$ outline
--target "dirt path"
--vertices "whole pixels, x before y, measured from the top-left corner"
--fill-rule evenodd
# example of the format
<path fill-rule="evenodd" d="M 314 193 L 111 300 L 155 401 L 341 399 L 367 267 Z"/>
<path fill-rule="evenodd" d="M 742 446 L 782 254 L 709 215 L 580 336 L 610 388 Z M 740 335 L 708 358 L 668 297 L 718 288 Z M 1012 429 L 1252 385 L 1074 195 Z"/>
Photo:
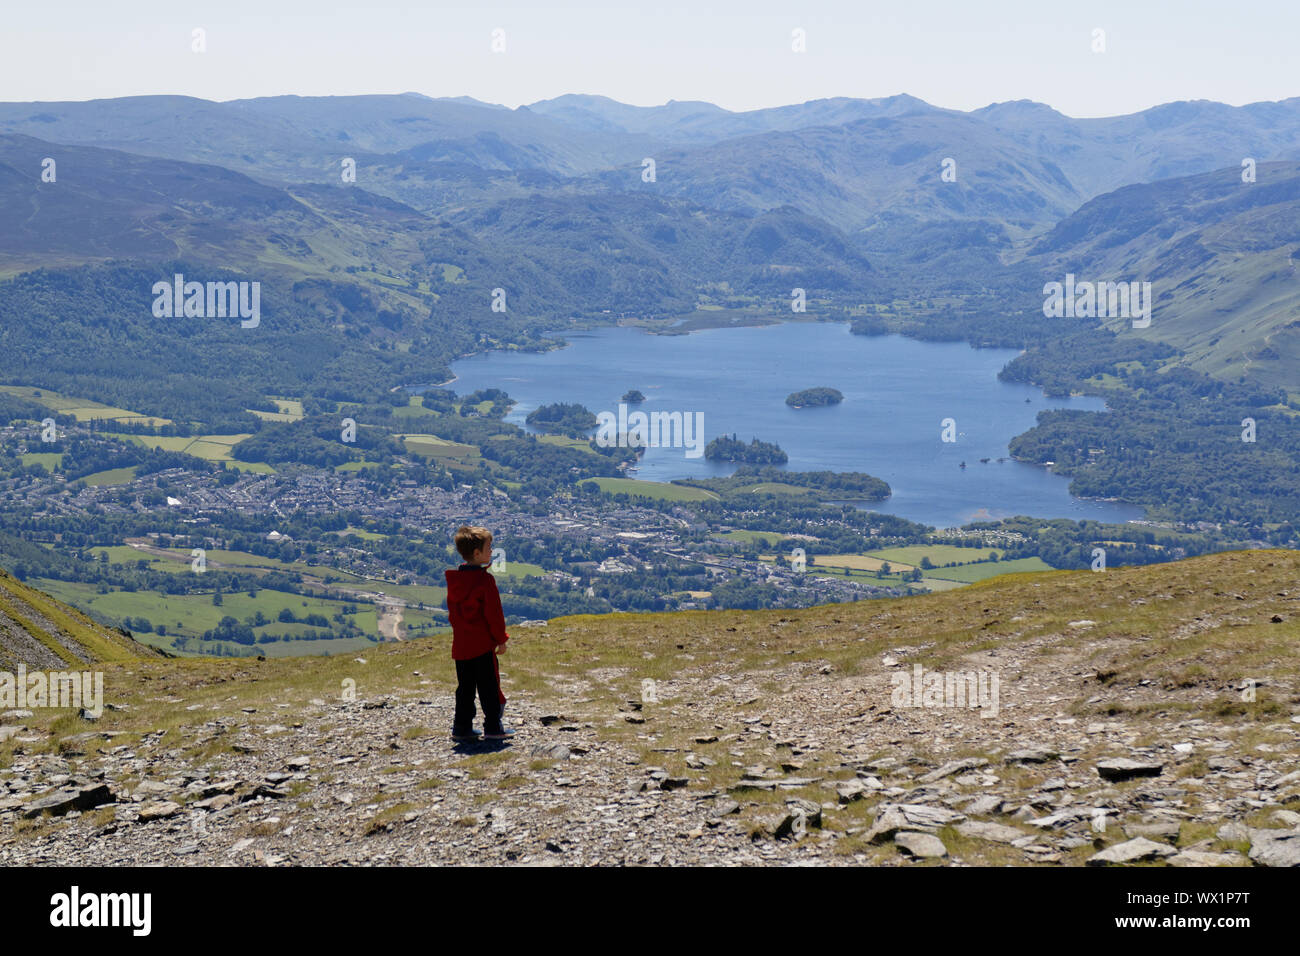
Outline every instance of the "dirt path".
<path fill-rule="evenodd" d="M 402 641 L 404 637 L 403 614 L 405 607 L 403 603 L 392 601 L 376 602 L 378 614 L 378 629 L 381 636 L 387 640 Z"/>

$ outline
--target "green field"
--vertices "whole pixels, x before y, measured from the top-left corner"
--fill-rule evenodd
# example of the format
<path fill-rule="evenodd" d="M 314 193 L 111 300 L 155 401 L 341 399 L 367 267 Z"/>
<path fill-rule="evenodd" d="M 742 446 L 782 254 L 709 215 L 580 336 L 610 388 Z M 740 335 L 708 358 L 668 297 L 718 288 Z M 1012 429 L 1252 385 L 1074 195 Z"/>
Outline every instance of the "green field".
<path fill-rule="evenodd" d="M 371 541 L 376 540 L 385 540 L 387 535 L 372 532 L 359 528 L 353 527 L 349 527 L 340 531 L 328 532 L 341 537 L 346 537 L 354 535 L 363 540 Z"/>
<path fill-rule="evenodd" d="M 234 445 L 250 437 L 251 433 L 227 435 L 210 435 L 193 437 L 173 436 L 146 436 L 121 433 L 111 433 L 111 437 L 134 442 L 144 447 L 185 453 L 209 461 L 220 461 L 244 471 L 266 474 L 275 473 L 275 469 L 266 463 L 239 461 L 232 456 L 231 450 Z"/>
<path fill-rule="evenodd" d="M 48 471 L 52 471 L 57 467 L 61 467 L 63 458 L 63 453 L 44 452 L 46 453 L 27 453 L 22 456 L 22 462 L 24 466 L 29 466 L 34 464 L 38 464 L 44 467 Z"/>
<path fill-rule="evenodd" d="M 600 455 L 591 447 L 590 440 L 559 435 L 541 435 L 536 437 L 539 443 L 574 449 L 594 455 Z"/>
<path fill-rule="evenodd" d="M 72 415 L 79 422 L 97 419 L 147 424 L 152 428 L 171 423 L 170 419 L 150 416 L 86 399 L 67 396 L 52 390 L 26 386 L 0 386 L 0 392 L 38 403 L 59 414 Z"/>
<path fill-rule="evenodd" d="M 173 570 L 181 566 L 176 563 L 142 551 L 129 545 L 117 545 L 105 547 L 95 547 L 91 549 L 92 558 L 99 560 L 101 554 L 107 554 L 109 563 L 118 564 L 136 565 L 139 561 L 145 561 L 151 566 L 160 567 L 165 570 Z M 188 563 L 189 558 L 187 554 L 185 559 Z"/>
<path fill-rule="evenodd" d="M 718 500 L 720 496 L 704 489 L 687 486 L 615 477 L 601 477 L 586 480 L 582 483 L 594 483 L 604 492 L 612 494 L 625 493 L 631 495 L 673 501 L 687 501 Z"/>
<path fill-rule="evenodd" d="M 398 436 L 411 454 L 438 461 L 447 467 L 474 468 L 482 461 L 478 446 L 444 440 L 432 434 L 408 434 Z"/>
<path fill-rule="evenodd" d="M 744 544 L 758 543 L 769 547 L 782 540 L 786 537 L 784 534 L 776 532 L 752 531 L 743 529 L 730 531 L 716 535 L 715 537 Z"/>
<path fill-rule="evenodd" d="M 533 563 L 512 561 L 506 558 L 504 572 L 494 571 L 495 575 L 510 578 L 516 578 L 540 576 L 544 573 L 544 569 L 540 566 Z"/>
<path fill-rule="evenodd" d="M 253 409 L 248 409 L 249 412 L 265 421 L 284 422 L 291 422 L 301 420 L 304 416 L 302 401 L 294 399 L 273 399 L 279 410 L 274 413 Z"/>
<path fill-rule="evenodd" d="M 422 396 L 411 396 L 411 402 L 406 406 L 394 408 L 392 412 L 392 417 L 399 420 L 416 419 L 423 417 L 437 417 L 437 412 L 423 407 Z"/>
<path fill-rule="evenodd" d="M 353 585 L 359 589 L 369 590 L 376 594 L 380 593 L 400 598 L 410 604 L 423 604 L 436 609 L 442 604 L 446 595 L 446 587 L 425 585 L 405 585 L 374 581 L 366 581 Z"/>
<path fill-rule="evenodd" d="M 79 479 L 87 485 L 92 487 L 123 484 L 127 484 L 134 479 L 138 465 L 107 470 L 91 474 Z"/>
<path fill-rule="evenodd" d="M 970 583 L 1005 574 L 1054 570 L 1039 557 L 1032 557 L 1007 561 L 991 562 L 964 565 L 952 568 L 937 568 L 925 572 L 927 577 L 965 583 Z"/>
<path fill-rule="evenodd" d="M 943 544 L 916 545 L 884 549 L 870 552 L 871 556 L 894 562 L 900 562 L 917 567 L 923 557 L 928 557 L 935 566 L 954 562 L 961 563 L 970 563 L 988 559 L 990 553 L 996 553 L 1000 559 L 1005 551 L 995 547 L 965 548 Z"/>
<path fill-rule="evenodd" d="M 215 628 L 223 617 L 229 615 L 243 622 L 260 610 L 271 623 L 253 629 L 256 634 L 286 632 L 292 625 L 275 620 L 281 610 L 288 607 L 298 618 L 310 614 L 319 614 L 330 620 L 348 604 L 356 605 L 358 613 L 349 617 L 368 634 L 378 636 L 375 612 L 370 606 L 341 600 L 315 598 L 260 588 L 252 599 L 243 591 L 223 594 L 221 606 L 213 605 L 213 594 L 163 595 L 153 591 L 114 591 L 101 595 L 94 584 L 34 578 L 33 585 L 86 612 L 95 612 L 119 620 L 126 617 L 147 619 L 155 626 L 164 625 L 169 633 L 161 639 L 156 633 L 140 632 L 136 638 L 155 646 L 170 647 L 172 636 L 200 637 L 204 631 Z M 327 642 L 301 642 L 300 646 L 293 644 L 275 643 L 254 645 L 269 655 L 282 656 L 304 653 L 319 653 Z"/>
<path fill-rule="evenodd" d="M 964 586 L 964 582 L 951 581 L 928 577 L 923 577 L 920 584 L 933 592 L 952 590 Z"/>

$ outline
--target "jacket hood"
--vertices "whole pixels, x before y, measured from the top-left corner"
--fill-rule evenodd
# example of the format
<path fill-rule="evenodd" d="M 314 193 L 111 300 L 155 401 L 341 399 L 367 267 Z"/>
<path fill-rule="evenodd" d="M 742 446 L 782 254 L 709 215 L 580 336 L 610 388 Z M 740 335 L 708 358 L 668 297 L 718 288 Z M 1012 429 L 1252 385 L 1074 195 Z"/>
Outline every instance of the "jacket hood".
<path fill-rule="evenodd" d="M 445 575 L 449 601 L 458 601 L 464 603 L 470 601 L 478 591 L 484 587 L 487 582 L 487 571 L 481 567 L 474 567 L 465 569 L 446 570 Z"/>

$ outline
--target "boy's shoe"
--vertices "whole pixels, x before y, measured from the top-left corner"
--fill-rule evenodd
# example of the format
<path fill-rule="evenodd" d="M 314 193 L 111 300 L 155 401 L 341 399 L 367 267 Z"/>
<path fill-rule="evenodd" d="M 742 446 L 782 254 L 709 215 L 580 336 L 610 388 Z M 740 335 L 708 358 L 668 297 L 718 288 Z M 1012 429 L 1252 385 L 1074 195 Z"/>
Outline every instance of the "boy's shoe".
<path fill-rule="evenodd" d="M 477 741 L 479 736 L 479 732 L 473 728 L 467 733 L 460 732 L 453 729 L 452 734 L 453 741 L 461 742 L 472 741 Z"/>
<path fill-rule="evenodd" d="M 515 735 L 514 731 L 504 727 L 497 731 L 484 734 L 485 739 L 496 740 L 507 739 Z"/>

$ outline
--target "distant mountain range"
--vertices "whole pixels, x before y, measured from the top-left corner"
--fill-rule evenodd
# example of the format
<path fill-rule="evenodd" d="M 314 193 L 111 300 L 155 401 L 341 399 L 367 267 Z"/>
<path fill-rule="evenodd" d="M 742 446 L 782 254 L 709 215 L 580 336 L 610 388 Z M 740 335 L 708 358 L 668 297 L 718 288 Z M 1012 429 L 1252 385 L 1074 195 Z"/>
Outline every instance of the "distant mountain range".
<path fill-rule="evenodd" d="M 570 94 L 511 110 L 465 97 L 439 99 L 409 94 L 336 97 L 281 96 L 219 103 L 179 96 L 147 96 L 85 102 L 0 104 L 0 275 L 109 260 L 181 259 L 282 274 L 293 281 L 325 275 L 364 285 L 386 306 L 420 320 L 437 308 L 438 292 L 415 289 L 428 271 L 460 276 L 476 290 L 508 285 L 517 272 L 529 273 L 529 314 L 674 313 L 694 309 L 702 288 L 719 285 L 746 296 L 787 296 L 796 284 L 839 304 L 984 292 L 1013 312 L 1040 308 L 1043 284 L 1067 272 L 1153 281 L 1161 318 L 1141 333 L 1185 349 L 1185 363 L 1219 376 L 1300 389 L 1299 287 L 1291 280 L 1300 239 L 1295 193 L 1300 186 L 1300 99 L 1235 107 L 1204 101 L 1171 103 L 1127 116 L 1078 120 L 1021 100 L 961 113 L 911 98 L 836 99 L 737 113 L 700 101 L 639 108 L 599 96 Z M 57 184 L 40 182 L 41 159 L 58 160 Z M 1241 163 L 1258 162 L 1258 183 L 1242 183 Z M 342 181 L 344 160 L 355 161 L 356 183 Z"/>

